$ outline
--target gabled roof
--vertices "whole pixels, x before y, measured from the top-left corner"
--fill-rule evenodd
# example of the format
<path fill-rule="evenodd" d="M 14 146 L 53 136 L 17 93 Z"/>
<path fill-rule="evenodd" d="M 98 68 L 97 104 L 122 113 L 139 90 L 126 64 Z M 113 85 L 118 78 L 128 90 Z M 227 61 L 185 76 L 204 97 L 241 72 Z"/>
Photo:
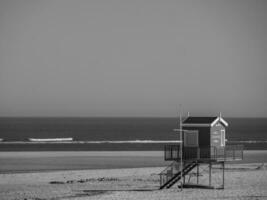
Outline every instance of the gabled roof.
<path fill-rule="evenodd" d="M 228 124 L 223 118 L 219 117 L 195 117 L 192 116 L 188 117 L 183 121 L 182 126 L 188 126 L 186 127 L 191 126 L 213 126 L 218 122 L 222 123 L 224 126 L 228 126 Z"/>
<path fill-rule="evenodd" d="M 183 124 L 204 124 L 202 123 L 206 124 L 209 124 L 213 122 L 213 121 L 217 119 L 217 117 L 190 117 L 192 116 L 188 117 L 183 121 Z"/>

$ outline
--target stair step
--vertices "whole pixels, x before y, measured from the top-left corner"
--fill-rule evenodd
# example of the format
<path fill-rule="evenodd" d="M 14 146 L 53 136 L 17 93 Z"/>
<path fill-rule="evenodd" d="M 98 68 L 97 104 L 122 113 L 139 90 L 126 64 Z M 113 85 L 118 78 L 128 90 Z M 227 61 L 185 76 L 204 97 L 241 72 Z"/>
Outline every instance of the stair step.
<path fill-rule="evenodd" d="M 174 175 L 173 174 L 172 178 L 167 181 L 164 184 L 160 186 L 160 189 L 166 188 L 170 188 L 171 187 L 183 177 L 189 173 L 197 164 L 194 162 L 191 163 L 187 165 L 180 171 Z M 182 171 L 183 173 L 181 177 L 181 175 Z"/>

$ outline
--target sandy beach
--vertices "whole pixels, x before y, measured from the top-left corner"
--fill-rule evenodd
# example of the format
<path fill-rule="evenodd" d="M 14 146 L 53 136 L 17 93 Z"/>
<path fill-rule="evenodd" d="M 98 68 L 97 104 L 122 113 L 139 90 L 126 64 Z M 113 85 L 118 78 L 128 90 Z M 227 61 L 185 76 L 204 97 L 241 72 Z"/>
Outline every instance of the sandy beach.
<path fill-rule="evenodd" d="M 35 200 L 46 199 L 50 200 L 61 199 L 122 199 L 150 199 L 209 199 L 267 199 L 267 165 L 262 161 L 257 163 L 244 163 L 226 164 L 225 177 L 225 189 L 183 189 L 183 192 L 175 185 L 170 189 L 158 190 L 159 186 L 159 173 L 166 167 L 145 167 L 131 168 L 109 169 L 66 170 L 15 173 L 13 172 L 0 173 L 0 200 L 9 200 L 28 199 Z M 214 166 L 212 173 L 212 184 L 219 187 L 221 183 L 221 172 Z M 200 180 L 202 184 L 208 184 L 207 179 L 208 172 L 206 167 L 202 166 L 200 175 Z M 132 160 L 139 156 L 145 156 L 140 153 L 136 155 L 132 152 L 121 153 L 125 156 L 130 156 Z M 152 157 L 158 157 L 157 152 L 153 154 L 146 154 L 148 161 Z M 190 182 L 195 182 L 197 177 L 191 176 Z M 112 158 L 115 153 L 105 154 L 105 155 Z M 261 153 L 266 156 L 266 150 Z M 97 153 L 98 156 L 102 155 L 104 153 Z M 188 182 L 189 175 L 185 180 Z"/>
<path fill-rule="evenodd" d="M 163 169 L 162 167 L 146 168 L 116 169 L 88 170 L 63 171 L 35 173 L 0 174 L 0 196 L 2 200 L 29 199 L 39 200 L 42 199 L 117 199 L 125 200 L 124 199 L 201 199 L 267 199 L 267 193 L 266 189 L 267 181 L 267 166 L 262 164 L 257 164 L 243 164 L 227 165 L 225 177 L 226 181 L 224 190 L 214 189 L 184 189 L 181 192 L 176 185 L 170 189 L 158 190 L 159 184 L 159 178 L 157 174 Z M 220 183 L 219 173 L 213 170 L 213 179 L 215 185 Z M 201 179 L 205 180 L 205 172 L 203 172 Z"/>

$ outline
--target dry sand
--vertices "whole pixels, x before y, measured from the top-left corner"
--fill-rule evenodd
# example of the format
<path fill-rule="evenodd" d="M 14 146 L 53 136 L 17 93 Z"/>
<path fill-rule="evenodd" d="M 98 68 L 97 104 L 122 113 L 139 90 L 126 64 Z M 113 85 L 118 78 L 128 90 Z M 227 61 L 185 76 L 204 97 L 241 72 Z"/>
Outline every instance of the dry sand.
<path fill-rule="evenodd" d="M 176 185 L 170 189 L 158 190 L 159 184 L 159 178 L 158 174 L 165 168 L 161 167 L 145 168 L 112 169 L 90 170 L 60 171 L 50 172 L 26 173 L 0 174 L 0 200 L 36 199 L 34 200 L 47 199 L 53 200 L 60 199 L 79 199 L 83 200 L 88 199 L 117 199 L 121 200 L 130 199 L 147 199 L 151 200 L 158 199 L 203 199 L 207 200 L 212 199 L 243 199 L 247 200 L 254 199 L 267 199 L 267 165 L 262 164 L 251 163 L 249 164 L 227 164 L 225 174 L 225 190 L 211 189 L 184 189 L 181 192 Z M 218 187 L 221 183 L 221 172 L 214 168 L 212 172 L 212 184 Z M 200 168 L 201 175 L 200 180 L 202 184 L 207 184 L 207 165 Z M 191 177 L 190 181 L 195 182 L 195 177 Z"/>

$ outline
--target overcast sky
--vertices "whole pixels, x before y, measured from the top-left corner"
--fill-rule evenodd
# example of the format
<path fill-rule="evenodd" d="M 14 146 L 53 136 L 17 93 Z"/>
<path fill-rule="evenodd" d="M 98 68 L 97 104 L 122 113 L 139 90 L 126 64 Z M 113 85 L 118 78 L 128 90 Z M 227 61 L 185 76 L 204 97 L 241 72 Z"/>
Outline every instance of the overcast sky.
<path fill-rule="evenodd" d="M 234 117 L 267 117 L 267 1 L 251 0 L 183 0 L 75 0 L 0 0 L 0 116 L 139 116 L 172 117 L 176 116 L 178 104 L 182 104 L 185 114 L 188 110 L 193 115 L 215 115 L 222 111 L 223 116 Z"/>

